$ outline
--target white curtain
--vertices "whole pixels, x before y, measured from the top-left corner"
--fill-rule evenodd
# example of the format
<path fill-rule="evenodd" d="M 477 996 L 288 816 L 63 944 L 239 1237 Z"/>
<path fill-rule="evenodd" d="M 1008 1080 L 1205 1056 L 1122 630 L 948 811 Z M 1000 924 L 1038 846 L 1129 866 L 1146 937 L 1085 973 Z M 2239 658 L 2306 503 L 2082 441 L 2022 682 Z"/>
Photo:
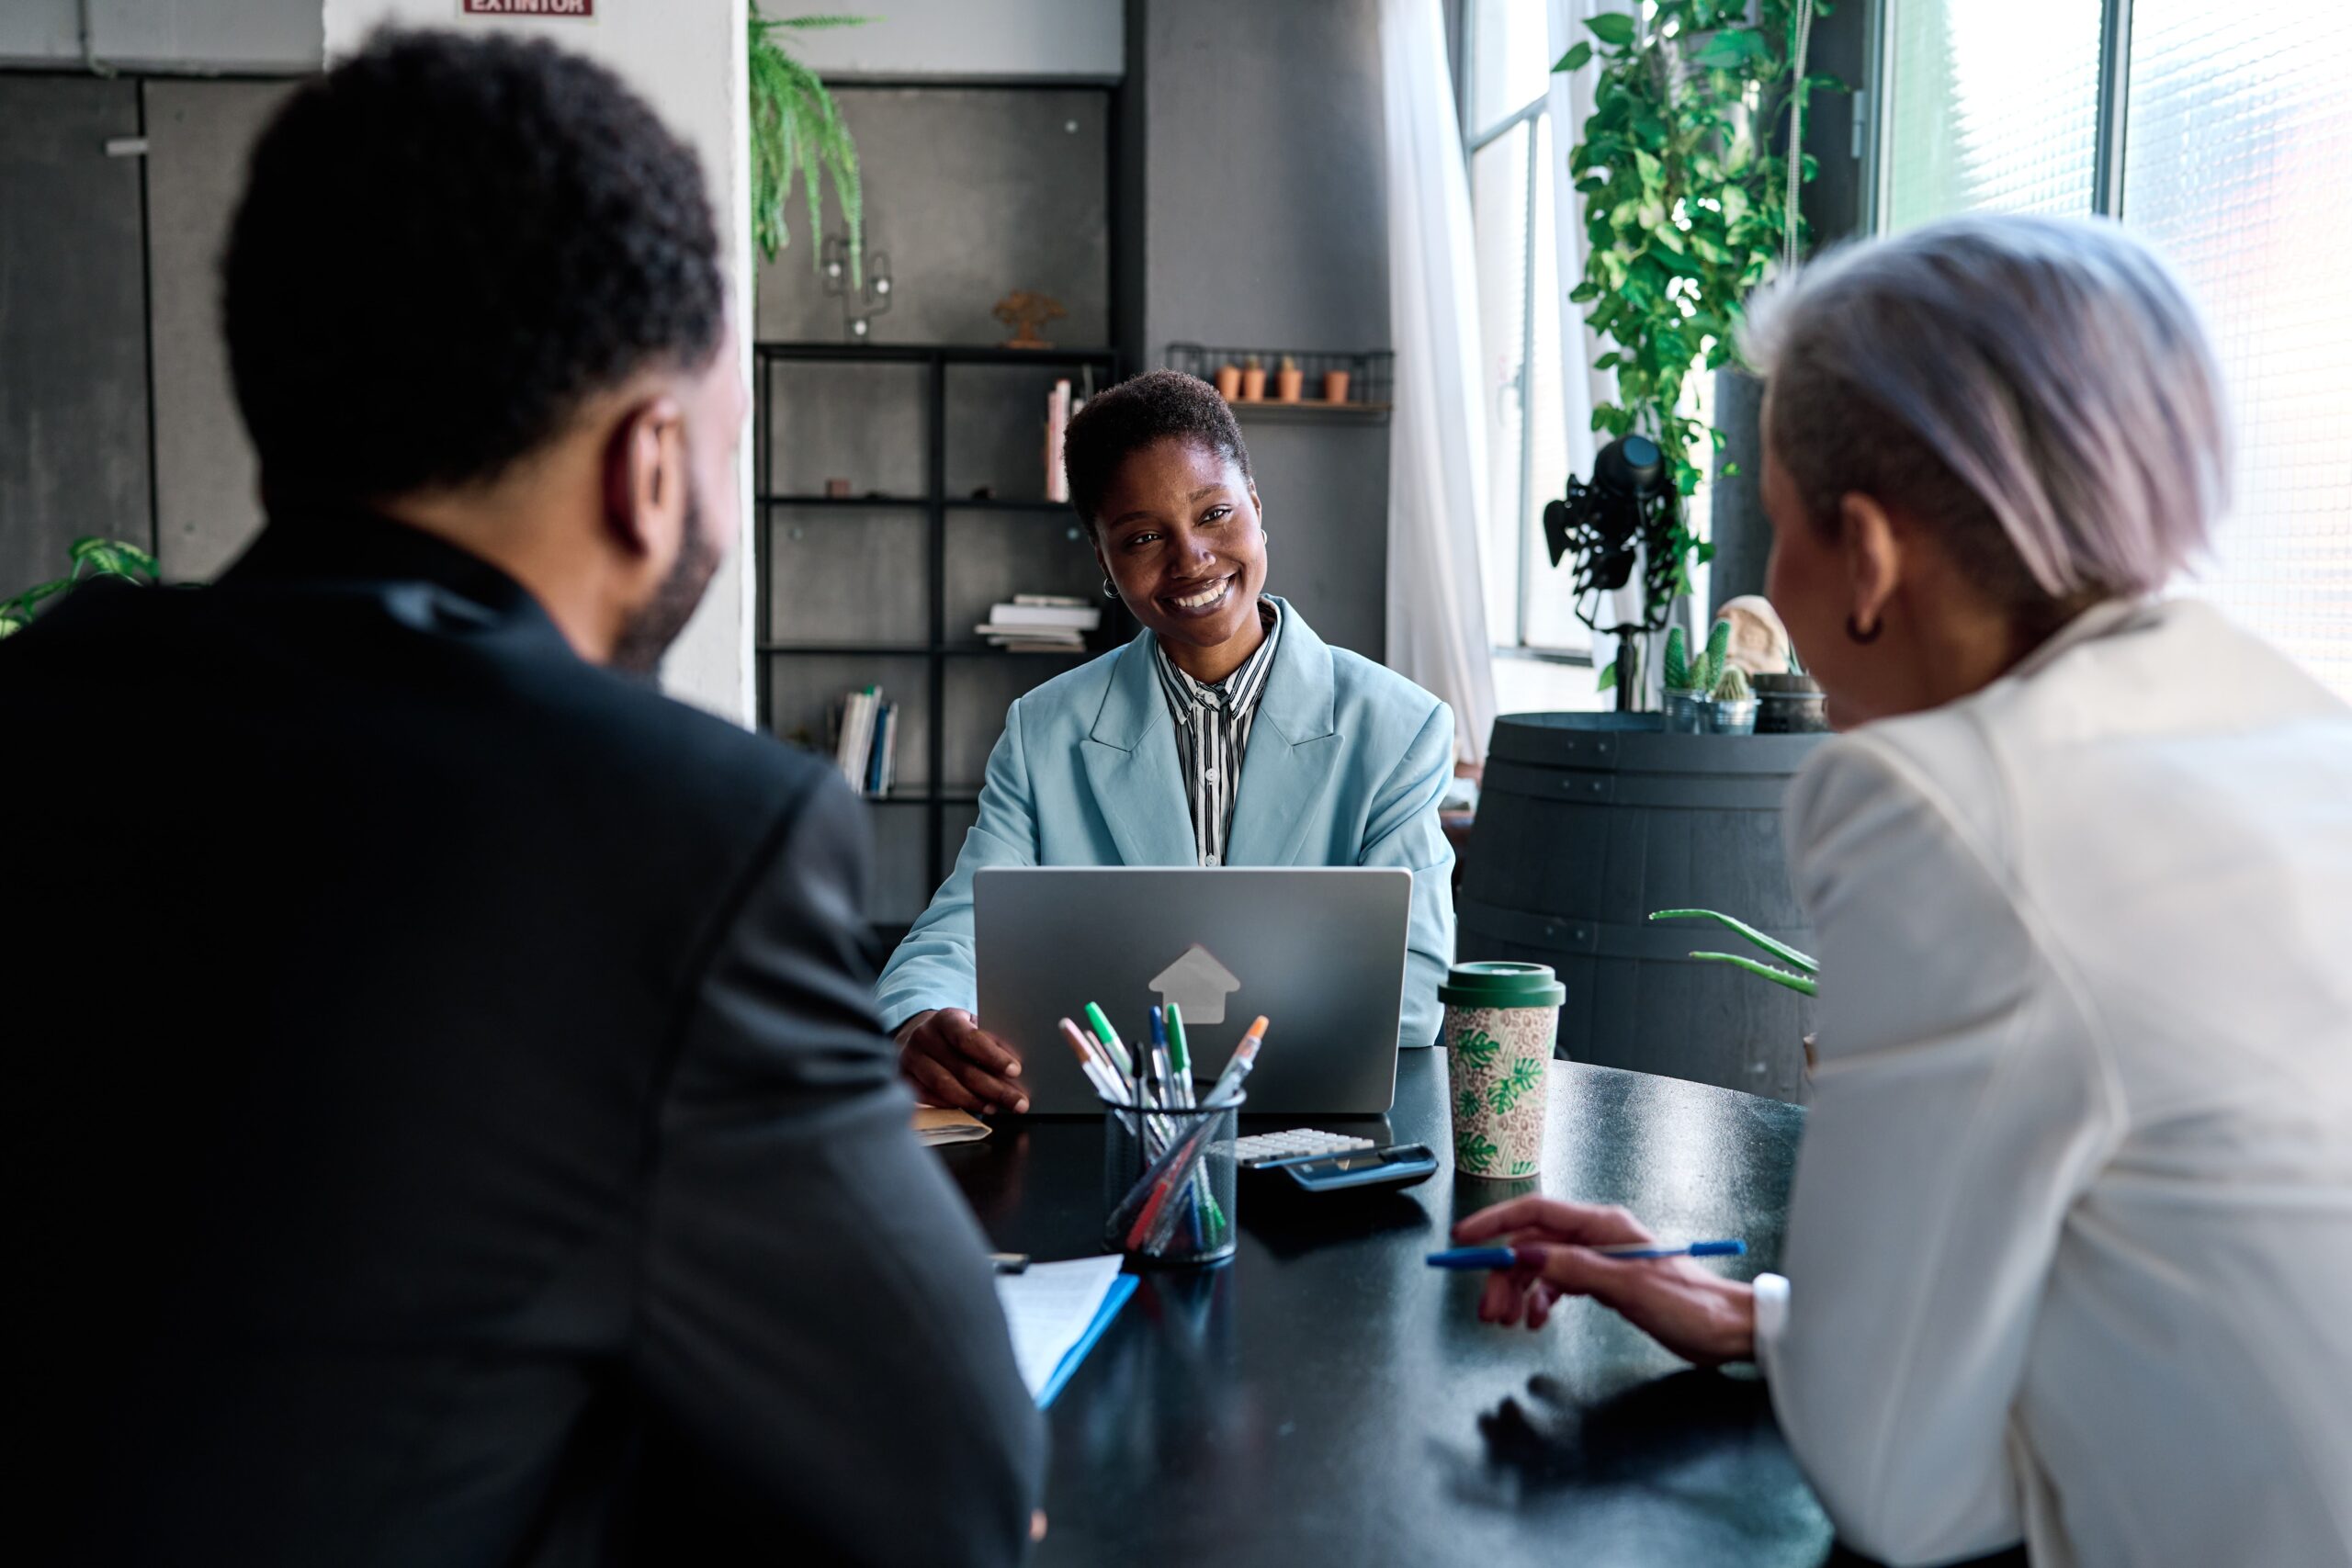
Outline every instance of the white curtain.
<path fill-rule="evenodd" d="M 1385 86 L 1392 339 L 1396 356 L 1388 516 L 1387 636 L 1389 665 L 1452 705 L 1458 761 L 1483 762 L 1497 710 L 1480 553 L 1485 530 L 1487 436 L 1479 376 L 1476 264 L 1463 147 L 1438 0 L 1382 0 L 1381 39 Z"/>

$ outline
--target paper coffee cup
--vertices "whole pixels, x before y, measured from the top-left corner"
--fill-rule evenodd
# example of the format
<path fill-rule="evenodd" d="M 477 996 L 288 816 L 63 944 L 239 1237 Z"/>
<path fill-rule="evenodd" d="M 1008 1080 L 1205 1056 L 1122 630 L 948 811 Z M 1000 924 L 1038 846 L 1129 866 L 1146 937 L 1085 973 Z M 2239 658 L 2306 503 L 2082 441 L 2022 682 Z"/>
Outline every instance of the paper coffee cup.
<path fill-rule="evenodd" d="M 1455 964 L 1438 993 L 1445 1008 L 1443 1043 L 1449 1053 L 1450 1093 L 1457 1173 L 1487 1179 L 1526 1180 L 1540 1174 L 1548 1107 L 1545 1073 L 1555 1047 L 1565 989 L 1548 965 L 1497 962 Z"/>

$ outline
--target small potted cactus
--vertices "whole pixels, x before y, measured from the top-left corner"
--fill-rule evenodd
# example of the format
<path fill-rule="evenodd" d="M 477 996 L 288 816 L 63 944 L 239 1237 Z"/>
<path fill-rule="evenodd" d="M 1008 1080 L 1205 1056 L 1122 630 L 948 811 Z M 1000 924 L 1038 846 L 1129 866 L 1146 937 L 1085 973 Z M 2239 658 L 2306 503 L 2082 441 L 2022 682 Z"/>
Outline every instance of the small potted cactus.
<path fill-rule="evenodd" d="M 1259 355 L 1250 355 L 1246 357 L 1241 374 L 1241 389 L 1240 400 L 1255 401 L 1263 400 L 1266 373 Z"/>
<path fill-rule="evenodd" d="M 1215 372 L 1215 386 L 1221 398 L 1229 403 L 1238 399 L 1241 388 L 1242 369 L 1238 365 L 1228 362 L 1219 366 Z"/>
<path fill-rule="evenodd" d="M 1669 629 L 1664 654 L 1662 680 L 1665 695 L 1665 727 L 1668 733 L 1698 734 L 1709 732 L 1716 688 L 1726 671 L 1731 627 L 1721 620 L 1713 626 L 1706 648 L 1694 658 L 1689 654 L 1687 638 L 1679 626 Z"/>
<path fill-rule="evenodd" d="M 1296 403 L 1302 400 L 1304 376 L 1294 356 L 1285 354 L 1281 359 L 1276 377 L 1277 400 L 1287 403 Z"/>
<path fill-rule="evenodd" d="M 1734 664 L 1722 669 L 1713 687 L 1709 723 L 1710 732 L 1720 735 L 1753 735 L 1757 716 L 1757 701 L 1745 671 Z"/>

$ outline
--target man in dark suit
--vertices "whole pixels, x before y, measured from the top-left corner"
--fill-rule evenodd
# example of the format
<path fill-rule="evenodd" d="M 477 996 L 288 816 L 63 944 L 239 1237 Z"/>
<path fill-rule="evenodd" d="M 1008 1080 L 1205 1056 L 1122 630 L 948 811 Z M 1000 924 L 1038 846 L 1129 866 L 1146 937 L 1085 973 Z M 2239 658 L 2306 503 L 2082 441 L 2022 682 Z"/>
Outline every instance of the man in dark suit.
<path fill-rule="evenodd" d="M 763 1560 L 995 1564 L 1021 1557 L 1041 1482 L 1042 1427 L 1013 1366 L 977 1225 L 909 1127 L 910 1104 L 872 1010 L 859 905 L 866 853 L 858 807 L 829 767 L 657 694 L 647 675 L 692 611 L 740 523 L 736 460 L 747 401 L 695 158 L 609 73 L 539 44 L 391 35 L 297 94 L 258 145 L 222 270 L 236 394 L 260 457 L 269 526 L 221 581 L 201 589 L 85 588 L 0 649 L 6 849 L 12 1255 L 15 1540 L 51 1537 L 26 1562 L 337 1563 L 701 1562 L 749 1545 Z"/>

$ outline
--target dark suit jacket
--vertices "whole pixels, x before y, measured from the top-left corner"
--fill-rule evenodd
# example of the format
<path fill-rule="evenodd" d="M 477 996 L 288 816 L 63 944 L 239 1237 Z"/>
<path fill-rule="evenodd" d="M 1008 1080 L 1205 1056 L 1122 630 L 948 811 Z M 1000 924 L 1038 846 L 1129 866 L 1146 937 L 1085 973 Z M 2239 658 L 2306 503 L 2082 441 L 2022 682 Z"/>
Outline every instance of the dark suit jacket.
<path fill-rule="evenodd" d="M 219 585 L 197 590 L 86 586 L 0 649 L 6 897 L 22 933 L 0 947 L 10 1078 L 7 1195 L 17 1213 L 14 1425 L 38 1456 L 13 1477 L 9 1514 L 73 1539 L 42 1562 L 400 1564 L 707 1561 L 747 1540 L 767 1560 L 940 1563 L 1016 1561 L 1040 1487 L 1043 1428 L 1013 1366 L 978 1229 L 933 1156 L 918 1147 L 873 1009 L 860 896 L 866 855 L 860 808 L 829 767 L 579 660 L 517 583 L 417 531 L 362 515 L 279 523 Z"/>

